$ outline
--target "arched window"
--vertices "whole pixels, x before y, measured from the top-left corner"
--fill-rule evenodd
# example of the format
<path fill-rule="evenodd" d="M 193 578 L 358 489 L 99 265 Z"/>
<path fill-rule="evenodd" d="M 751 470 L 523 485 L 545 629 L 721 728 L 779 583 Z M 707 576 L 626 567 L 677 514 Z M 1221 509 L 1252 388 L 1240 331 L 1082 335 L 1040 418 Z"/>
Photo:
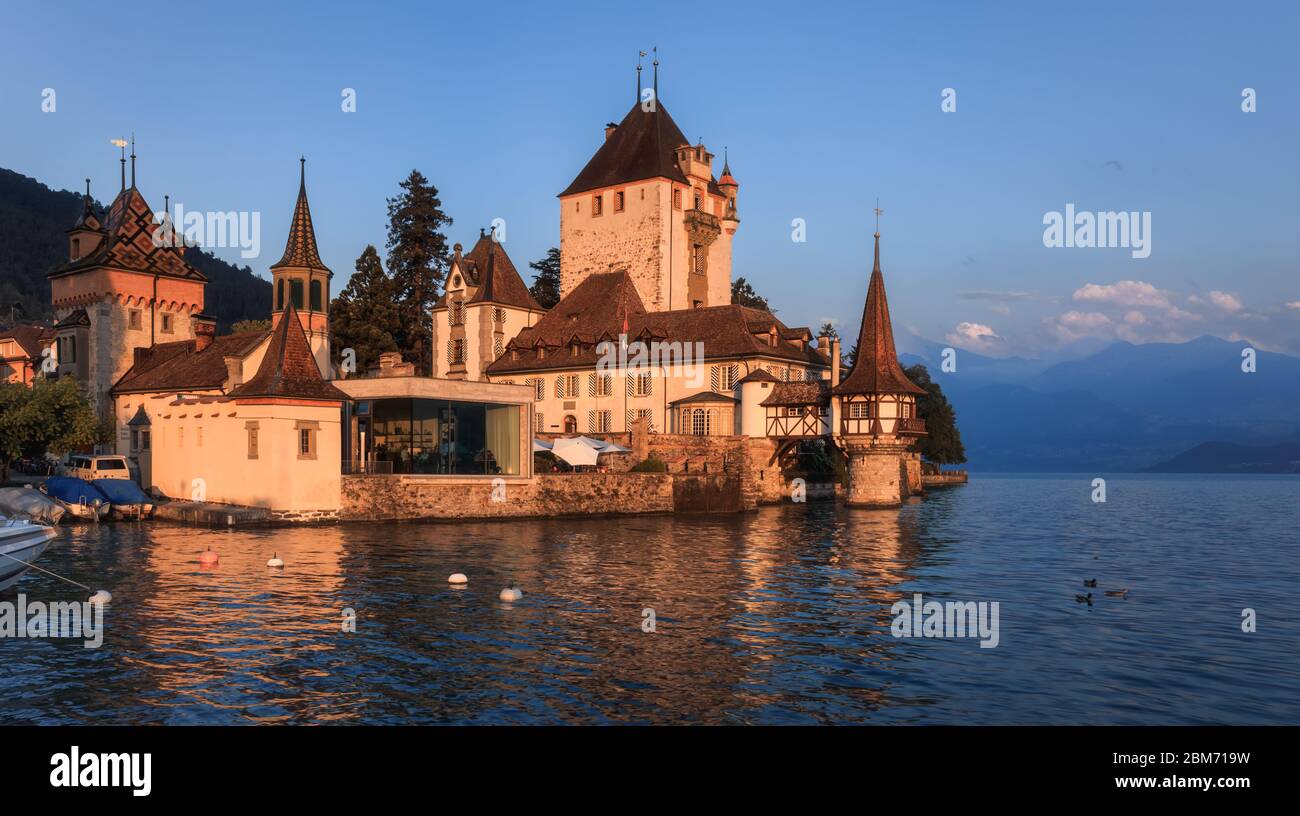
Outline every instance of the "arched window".
<path fill-rule="evenodd" d="M 577 433 L 577 423 L 576 418 L 572 415 L 566 415 L 564 419 L 564 432 L 567 434 L 573 434 Z"/>
<path fill-rule="evenodd" d="M 322 288 L 320 280 L 312 280 L 310 283 L 310 310 L 317 312 L 323 311 L 322 302 Z"/>
<path fill-rule="evenodd" d="M 277 287 L 276 310 L 283 310 L 284 306 L 284 280 L 282 277 L 277 283 Z"/>
<path fill-rule="evenodd" d="M 303 281 L 300 279 L 290 279 L 290 295 L 295 309 L 300 310 L 304 309 L 304 294 Z"/>

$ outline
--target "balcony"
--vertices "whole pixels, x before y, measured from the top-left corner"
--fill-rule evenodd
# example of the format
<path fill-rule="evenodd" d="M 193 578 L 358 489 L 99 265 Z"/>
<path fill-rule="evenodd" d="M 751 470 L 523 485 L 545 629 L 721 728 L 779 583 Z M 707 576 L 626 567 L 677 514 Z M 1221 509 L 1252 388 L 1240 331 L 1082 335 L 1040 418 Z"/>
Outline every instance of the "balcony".
<path fill-rule="evenodd" d="M 919 436 L 927 434 L 925 420 L 918 418 L 900 418 L 896 420 L 895 433 L 899 435 L 908 435 Z"/>

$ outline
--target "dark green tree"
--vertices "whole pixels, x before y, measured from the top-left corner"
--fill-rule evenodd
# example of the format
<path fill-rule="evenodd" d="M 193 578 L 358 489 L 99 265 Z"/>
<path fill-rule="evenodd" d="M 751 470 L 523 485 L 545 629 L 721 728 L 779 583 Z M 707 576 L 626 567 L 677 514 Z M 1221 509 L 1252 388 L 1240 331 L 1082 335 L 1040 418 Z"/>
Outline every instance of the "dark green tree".
<path fill-rule="evenodd" d="M 753 308 L 765 310 L 775 314 L 776 310 L 769 306 L 767 299 L 758 294 L 744 277 L 738 277 L 732 282 L 731 297 L 732 303 Z"/>
<path fill-rule="evenodd" d="M 448 240 L 443 229 L 454 221 L 443 212 L 437 189 L 417 170 L 413 170 L 400 185 L 402 192 L 388 200 L 389 225 L 386 248 L 388 269 L 397 287 L 397 302 L 401 325 L 396 341 L 407 360 L 414 363 L 417 374 L 430 375 L 432 370 L 432 308 L 449 267 L 450 259 Z"/>
<path fill-rule="evenodd" d="M 829 321 L 822 324 L 817 334 L 819 336 L 826 336 L 835 339 L 841 338 L 835 325 Z"/>
<path fill-rule="evenodd" d="M 533 283 L 529 290 L 532 295 L 542 307 L 549 309 L 554 307 L 560 301 L 560 276 L 561 258 L 559 248 L 552 247 L 548 251 L 546 257 L 538 261 L 530 262 L 529 266 L 536 271 Z"/>
<path fill-rule="evenodd" d="M 376 248 L 369 244 L 355 262 L 355 271 L 347 285 L 330 304 L 330 321 L 333 348 L 338 355 L 348 348 L 353 349 L 356 372 L 362 372 L 376 363 L 381 353 L 398 350 L 398 341 L 403 325 L 397 284 L 384 270 Z"/>
<path fill-rule="evenodd" d="M 7 481 L 11 464 L 21 458 L 40 458 L 49 455 L 59 456 L 77 449 L 113 441 L 112 421 L 97 415 L 89 399 L 71 377 L 49 380 L 42 377 L 36 379 L 31 387 L 18 383 L 0 383 L 0 483 Z"/>
<path fill-rule="evenodd" d="M 231 327 L 231 333 L 235 334 L 258 331 L 269 331 L 272 327 L 270 319 L 246 319 L 235 322 Z"/>
<path fill-rule="evenodd" d="M 936 464 L 960 464 L 967 460 L 957 423 L 955 412 L 938 383 L 932 381 L 925 366 L 918 363 L 903 370 L 909 379 L 926 391 L 926 395 L 918 399 L 918 416 L 926 421 L 927 435 L 921 438 L 919 449 L 925 459 Z"/>

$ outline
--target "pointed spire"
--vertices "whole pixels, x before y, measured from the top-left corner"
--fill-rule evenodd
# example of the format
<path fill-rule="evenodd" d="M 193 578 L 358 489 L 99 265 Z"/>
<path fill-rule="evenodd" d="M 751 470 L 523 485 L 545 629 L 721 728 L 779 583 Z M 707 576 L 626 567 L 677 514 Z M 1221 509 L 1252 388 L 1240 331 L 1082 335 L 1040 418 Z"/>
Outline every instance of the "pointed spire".
<path fill-rule="evenodd" d="M 657 55 L 657 45 L 652 49 L 654 53 L 653 68 L 653 85 L 655 105 L 658 106 L 658 71 L 659 61 Z"/>
<path fill-rule="evenodd" d="M 319 269 L 329 271 L 320 258 L 315 236 L 305 185 L 305 157 L 300 157 L 300 188 L 292 218 L 284 254 L 281 259 L 269 268 L 273 269 L 289 267 Z"/>
<path fill-rule="evenodd" d="M 88 176 L 85 180 L 86 188 L 85 194 L 84 198 L 88 200 L 91 198 L 90 185 L 91 180 Z"/>
<path fill-rule="evenodd" d="M 903 371 L 898 361 L 879 257 L 880 234 L 876 231 L 874 258 L 853 367 L 842 382 L 832 388 L 832 393 L 838 395 L 893 393 L 925 394 L 924 390 L 913 384 Z"/>
<path fill-rule="evenodd" d="M 136 188 L 136 159 L 134 134 L 131 135 L 131 188 Z"/>

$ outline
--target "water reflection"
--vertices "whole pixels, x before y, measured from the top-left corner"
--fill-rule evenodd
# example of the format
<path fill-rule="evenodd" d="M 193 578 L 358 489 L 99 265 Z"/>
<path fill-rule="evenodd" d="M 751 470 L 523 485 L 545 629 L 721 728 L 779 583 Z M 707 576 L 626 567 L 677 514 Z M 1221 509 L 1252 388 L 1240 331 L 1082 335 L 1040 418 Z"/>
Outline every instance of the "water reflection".
<path fill-rule="evenodd" d="M 1295 703 L 1274 689 L 1295 687 L 1296 658 L 1268 635 L 1245 643 L 1228 633 L 1207 657 L 1203 629 L 1215 623 L 1205 614 L 1172 634 L 1159 620 L 1184 614 L 1162 583 L 1187 573 L 1177 553 L 1197 554 L 1197 540 L 1184 529 L 1176 550 L 1148 532 L 1142 546 L 1161 552 L 1162 574 L 1134 547 L 1133 524 L 1148 508 L 1108 508 L 1113 517 L 1080 526 L 1052 485 L 1006 480 L 954 491 L 896 511 L 848 510 L 825 504 L 764 508 L 759 514 L 433 525 L 385 524 L 229 532 L 140 523 L 67 528 L 41 563 L 71 579 L 113 591 L 104 648 L 89 651 L 71 643 L 4 640 L 0 687 L 15 702 L 7 719 L 19 722 L 581 722 L 706 723 L 1211 721 L 1296 716 Z M 889 606 L 917 591 L 969 600 L 1002 600 L 1004 636 L 998 650 L 980 650 L 974 642 L 894 640 Z M 1132 601 L 1077 609 L 1071 594 L 1084 569 L 1110 580 L 1108 568 L 1138 586 Z M 1215 667 L 1254 665 L 1256 690 L 1224 709 Z M 85 593 L 44 575 L 30 575 L 17 588 L 36 600 L 79 600 Z M 1284 579 L 1295 563 L 1279 553 L 1280 568 L 1246 576 L 1255 595 L 1284 605 L 1287 596 L 1258 581 Z M 1030 524 L 1016 506 L 1036 491 L 1059 514 Z M 1152 686 L 1183 688 L 1180 706 L 1151 704 Z M 527 592 L 521 603 L 501 603 L 496 594 L 514 582 Z M 1288 520 L 1259 515 L 1259 541 L 1278 541 L 1268 527 Z M 214 570 L 200 569 L 199 554 L 210 545 L 221 557 Z M 342 631 L 345 609 L 356 610 L 356 633 Z M 470 576 L 463 590 L 446 584 L 453 571 Z M 274 551 L 287 563 L 283 571 L 264 566 Z M 652 609 L 657 631 L 643 632 L 644 611 Z M 1207 498 L 1194 490 L 1182 500 L 1200 506 Z"/>

